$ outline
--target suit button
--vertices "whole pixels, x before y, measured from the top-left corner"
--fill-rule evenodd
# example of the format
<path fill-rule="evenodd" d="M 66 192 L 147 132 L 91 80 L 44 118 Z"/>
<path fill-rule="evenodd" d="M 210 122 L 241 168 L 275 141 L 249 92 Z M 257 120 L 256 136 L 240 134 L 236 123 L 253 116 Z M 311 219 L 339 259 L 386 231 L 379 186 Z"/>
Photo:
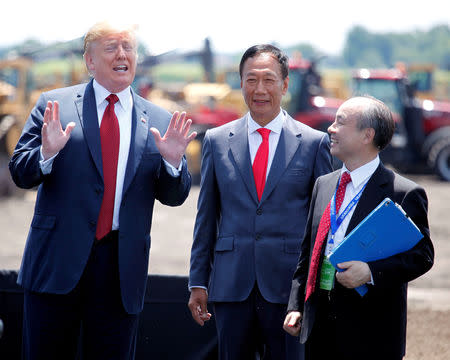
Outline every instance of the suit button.
<path fill-rule="evenodd" d="M 92 228 L 96 226 L 96 221 L 91 220 L 90 222 L 89 220 L 89 224 Z"/>
<path fill-rule="evenodd" d="M 261 239 L 261 235 L 260 234 L 256 234 L 255 239 L 256 240 L 260 240 Z"/>
<path fill-rule="evenodd" d="M 102 191 L 100 188 L 96 188 L 95 191 L 97 195 L 101 195 Z"/>
<path fill-rule="evenodd" d="M 259 208 L 256 210 L 256 214 L 258 215 L 262 215 L 262 211 L 263 212 L 261 208 Z"/>

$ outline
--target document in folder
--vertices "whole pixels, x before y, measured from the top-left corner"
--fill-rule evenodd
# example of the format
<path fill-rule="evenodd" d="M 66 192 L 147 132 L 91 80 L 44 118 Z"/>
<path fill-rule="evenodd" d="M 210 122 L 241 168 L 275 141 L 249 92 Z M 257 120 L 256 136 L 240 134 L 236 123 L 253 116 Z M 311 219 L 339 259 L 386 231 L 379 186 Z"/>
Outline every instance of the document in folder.
<path fill-rule="evenodd" d="M 422 238 L 423 236 L 418 228 L 401 207 L 389 198 L 385 198 L 360 224 L 353 229 L 333 251 L 329 256 L 329 260 L 338 271 L 337 264 L 342 262 L 355 260 L 359 261 L 368 262 L 386 258 L 408 250 L 415 246 Z M 367 291 L 367 285 L 362 285 L 356 289 L 362 297 Z"/>

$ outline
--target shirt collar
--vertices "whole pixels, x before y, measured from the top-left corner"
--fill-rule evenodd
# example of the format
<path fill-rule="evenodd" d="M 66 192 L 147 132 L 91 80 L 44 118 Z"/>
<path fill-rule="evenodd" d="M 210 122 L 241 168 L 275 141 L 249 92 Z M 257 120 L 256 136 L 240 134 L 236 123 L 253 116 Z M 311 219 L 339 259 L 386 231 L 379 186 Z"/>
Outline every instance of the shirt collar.
<path fill-rule="evenodd" d="M 285 116 L 281 108 L 279 113 L 273 120 L 268 123 L 265 127 L 273 132 L 280 134 L 282 129 L 283 124 L 285 120 Z M 258 131 L 256 130 L 262 127 L 255 121 L 254 121 L 251 115 L 249 111 L 247 115 L 248 123 L 248 134 L 253 134 L 251 133 Z"/>
<path fill-rule="evenodd" d="M 119 93 L 115 93 L 119 99 L 119 102 L 123 109 L 126 111 L 130 109 L 132 105 L 132 99 L 130 85 Z M 106 101 L 106 98 L 112 93 L 101 85 L 94 79 L 93 86 L 95 94 L 97 108 L 103 101 Z"/>
<path fill-rule="evenodd" d="M 347 170 L 350 174 L 354 188 L 358 188 L 362 184 L 366 182 L 372 175 L 375 171 L 379 165 L 380 161 L 378 154 L 376 158 L 369 162 L 350 172 L 345 166 L 344 164 L 341 171 L 341 174 Z"/>

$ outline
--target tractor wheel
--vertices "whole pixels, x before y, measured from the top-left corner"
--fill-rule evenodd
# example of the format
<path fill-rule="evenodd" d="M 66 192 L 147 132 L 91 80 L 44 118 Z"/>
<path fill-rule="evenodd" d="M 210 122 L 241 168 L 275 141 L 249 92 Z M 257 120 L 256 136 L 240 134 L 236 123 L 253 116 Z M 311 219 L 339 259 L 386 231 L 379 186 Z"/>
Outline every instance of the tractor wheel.
<path fill-rule="evenodd" d="M 437 141 L 431 148 L 428 158 L 428 162 L 430 166 L 441 178 L 447 181 L 450 181 L 450 137 L 445 137 Z"/>

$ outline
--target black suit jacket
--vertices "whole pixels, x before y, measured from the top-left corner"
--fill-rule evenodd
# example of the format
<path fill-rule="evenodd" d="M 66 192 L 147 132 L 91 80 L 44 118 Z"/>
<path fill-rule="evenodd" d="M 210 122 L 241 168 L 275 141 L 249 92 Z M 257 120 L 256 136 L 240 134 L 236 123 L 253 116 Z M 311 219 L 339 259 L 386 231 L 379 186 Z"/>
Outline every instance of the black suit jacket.
<path fill-rule="evenodd" d="M 400 205 L 417 225 L 424 236 L 415 247 L 408 251 L 385 259 L 368 263 L 375 285 L 369 285 L 369 292 L 361 298 L 355 290 L 345 288 L 336 281 L 331 296 L 337 310 L 336 318 L 338 331 L 336 335 L 338 343 L 342 345 L 342 353 L 347 354 L 346 358 L 365 358 L 369 355 L 381 359 L 403 356 L 405 352 L 406 330 L 407 283 L 428 271 L 433 264 L 434 252 L 430 238 L 427 214 L 427 198 L 424 189 L 413 182 L 387 169 L 381 163 L 370 179 L 355 209 L 347 229 L 347 234 L 365 218 L 384 198 L 388 197 Z M 294 274 L 288 309 L 303 312 L 300 342 L 306 342 L 313 328 L 316 313 L 322 311 L 317 305 L 318 289 L 304 305 L 306 284 L 310 260 L 320 219 L 335 190 L 340 174 L 340 170 L 317 179 L 314 189 L 298 265 Z M 316 284 L 316 290 L 320 285 Z"/>

